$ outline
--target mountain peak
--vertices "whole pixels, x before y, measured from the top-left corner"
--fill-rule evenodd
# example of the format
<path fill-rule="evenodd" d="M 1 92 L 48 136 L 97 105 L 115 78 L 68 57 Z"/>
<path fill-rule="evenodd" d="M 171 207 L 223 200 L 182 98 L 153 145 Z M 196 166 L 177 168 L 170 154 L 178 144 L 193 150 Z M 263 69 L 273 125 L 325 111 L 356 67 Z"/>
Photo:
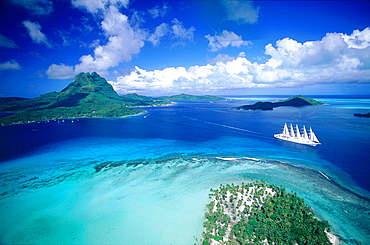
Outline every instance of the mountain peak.
<path fill-rule="evenodd" d="M 321 102 L 311 98 L 308 98 L 304 96 L 300 95 L 296 95 L 296 96 L 291 97 L 287 99 L 276 102 L 274 103 L 279 103 L 294 102 L 294 101 L 298 104 L 294 106 L 312 105 L 320 105 L 325 104 Z"/>
<path fill-rule="evenodd" d="M 81 93 L 95 93 L 97 92 L 102 93 L 109 97 L 118 97 L 117 93 L 116 93 L 111 85 L 105 79 L 95 72 L 90 73 L 86 72 L 87 73 L 81 73 L 75 76 L 75 77 L 74 81 L 61 91 L 61 94 L 66 95 L 71 95 Z"/>

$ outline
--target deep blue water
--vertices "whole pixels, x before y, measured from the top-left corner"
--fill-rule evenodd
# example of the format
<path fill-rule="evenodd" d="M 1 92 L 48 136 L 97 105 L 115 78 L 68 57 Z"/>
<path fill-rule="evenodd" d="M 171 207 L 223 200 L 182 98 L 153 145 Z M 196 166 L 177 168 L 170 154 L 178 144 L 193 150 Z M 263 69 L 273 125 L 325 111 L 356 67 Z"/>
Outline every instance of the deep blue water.
<path fill-rule="evenodd" d="M 313 97 L 325 103 L 325 105 L 296 108 L 290 107 L 276 108 L 272 111 L 247 111 L 230 109 L 233 107 L 264 100 L 277 101 L 279 96 L 239 97 L 226 101 L 201 101 L 179 102 L 171 106 L 145 108 L 147 113 L 132 117 L 111 119 L 101 118 L 68 119 L 12 126 L 0 127 L 0 244 L 122 244 L 122 240 L 127 244 L 193 244 L 201 236 L 203 219 L 209 188 L 216 188 L 221 184 L 262 179 L 277 185 L 281 185 L 303 197 L 319 218 L 328 220 L 334 232 L 342 237 L 344 244 L 365 244 L 370 238 L 370 119 L 354 117 L 353 113 L 366 113 L 370 111 L 370 98 L 344 97 Z M 272 135 L 281 131 L 285 122 L 313 128 L 322 144 L 316 147 L 300 145 L 275 139 Z M 95 167 L 103 163 L 121 163 L 115 167 L 97 172 Z M 244 160 L 232 160 L 239 156 Z"/>
<path fill-rule="evenodd" d="M 94 119 L 62 120 L 4 127 L 0 127 L 0 161 L 18 158 L 31 154 L 35 151 L 59 142 L 87 137 L 99 139 L 162 139 L 182 141 L 191 144 L 202 142 L 217 141 L 221 144 L 225 144 L 225 148 L 219 147 L 217 151 L 211 150 L 212 154 L 241 156 L 258 148 L 254 154 L 259 157 L 274 157 L 269 153 L 282 151 L 279 158 L 284 158 L 284 152 L 300 150 L 304 159 L 304 153 L 311 153 L 319 158 L 327 161 L 347 173 L 356 184 L 365 190 L 370 191 L 370 120 L 365 118 L 358 118 L 353 116 L 354 113 L 366 113 L 370 111 L 370 99 L 363 98 L 359 99 L 351 97 L 341 98 L 335 98 L 328 96 L 320 99 L 327 105 L 298 108 L 286 107 L 276 108 L 272 111 L 241 111 L 229 109 L 232 107 L 250 103 L 260 100 L 266 100 L 277 101 L 277 96 L 267 97 L 241 97 L 233 101 L 215 101 L 177 102 L 176 106 L 145 108 L 149 113 L 143 115 L 118 119 Z M 274 133 L 278 133 L 285 122 L 313 128 L 322 144 L 316 147 L 310 147 L 287 142 L 278 141 L 272 137 Z M 228 147 L 228 136 L 241 141 L 237 149 Z M 207 154 L 206 150 L 202 149 L 202 154 Z M 166 152 L 158 152 L 158 154 L 166 154 Z M 251 140 L 253 145 L 247 143 Z"/>

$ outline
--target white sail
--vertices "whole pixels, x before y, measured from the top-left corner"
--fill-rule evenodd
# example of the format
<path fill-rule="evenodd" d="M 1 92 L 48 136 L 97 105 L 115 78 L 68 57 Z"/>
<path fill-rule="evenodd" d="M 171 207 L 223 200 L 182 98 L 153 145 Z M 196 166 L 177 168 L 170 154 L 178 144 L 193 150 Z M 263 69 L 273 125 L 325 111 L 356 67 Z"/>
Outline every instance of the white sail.
<path fill-rule="evenodd" d="M 284 125 L 283 134 L 287 136 L 290 136 L 288 128 L 286 122 Z"/>
<path fill-rule="evenodd" d="M 290 124 L 290 130 L 291 132 L 290 133 L 291 137 L 295 137 L 294 129 L 293 128 L 292 124 Z"/>
<path fill-rule="evenodd" d="M 303 125 L 303 129 L 301 133 L 297 124 L 295 127 L 295 129 L 291 123 L 289 127 L 285 122 L 282 133 L 278 134 L 274 134 L 274 137 L 278 139 L 306 145 L 315 146 L 321 144 L 312 130 L 310 126 L 309 133 L 308 135 L 305 125 L 304 127 Z"/>
<path fill-rule="evenodd" d="M 311 141 L 319 143 L 319 140 L 318 139 L 312 130 L 311 126 L 310 128 L 310 139 Z"/>
<path fill-rule="evenodd" d="M 301 137 L 298 125 L 296 125 L 296 137 L 299 138 Z"/>
<path fill-rule="evenodd" d="M 303 126 L 303 136 L 305 139 L 309 139 L 305 126 Z"/>

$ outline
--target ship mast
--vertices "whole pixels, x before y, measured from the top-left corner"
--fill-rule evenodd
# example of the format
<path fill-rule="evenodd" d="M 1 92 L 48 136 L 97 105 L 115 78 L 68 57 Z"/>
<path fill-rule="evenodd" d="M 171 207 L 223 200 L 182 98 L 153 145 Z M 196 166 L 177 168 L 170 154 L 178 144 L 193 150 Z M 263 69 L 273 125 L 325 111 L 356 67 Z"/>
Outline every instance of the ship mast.
<path fill-rule="evenodd" d="M 296 137 L 299 138 L 301 137 L 298 125 L 296 123 Z"/>
<path fill-rule="evenodd" d="M 303 126 L 303 136 L 305 139 L 309 139 L 305 126 Z"/>
<path fill-rule="evenodd" d="M 295 137 L 294 129 L 293 128 L 292 124 L 290 124 L 291 137 Z"/>
<path fill-rule="evenodd" d="M 284 125 L 283 134 L 287 136 L 290 136 L 288 128 L 286 122 Z"/>

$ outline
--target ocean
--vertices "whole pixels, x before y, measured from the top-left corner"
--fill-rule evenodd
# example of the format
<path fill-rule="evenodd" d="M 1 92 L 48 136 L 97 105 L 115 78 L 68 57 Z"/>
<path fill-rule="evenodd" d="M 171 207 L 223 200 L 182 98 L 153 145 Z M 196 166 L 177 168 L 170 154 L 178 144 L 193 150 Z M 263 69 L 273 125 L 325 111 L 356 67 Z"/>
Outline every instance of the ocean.
<path fill-rule="evenodd" d="M 328 220 L 334 233 L 339 236 L 343 244 L 368 244 L 370 234 L 370 119 L 354 117 L 353 113 L 370 113 L 370 97 L 341 96 L 313 96 L 326 105 L 298 107 L 280 107 L 270 111 L 252 111 L 234 110 L 230 108 L 259 101 L 274 101 L 287 96 L 238 97 L 225 101 L 179 101 L 170 106 L 144 108 L 148 113 L 124 118 L 97 118 L 69 119 L 0 127 L 0 244 L 192 244 L 200 242 L 209 190 L 223 184 L 248 182 L 252 180 L 264 180 L 297 193 L 311 207 L 318 218 Z M 284 122 L 312 128 L 322 144 L 315 147 L 300 145 L 275 139 L 272 134 L 281 132 Z"/>

